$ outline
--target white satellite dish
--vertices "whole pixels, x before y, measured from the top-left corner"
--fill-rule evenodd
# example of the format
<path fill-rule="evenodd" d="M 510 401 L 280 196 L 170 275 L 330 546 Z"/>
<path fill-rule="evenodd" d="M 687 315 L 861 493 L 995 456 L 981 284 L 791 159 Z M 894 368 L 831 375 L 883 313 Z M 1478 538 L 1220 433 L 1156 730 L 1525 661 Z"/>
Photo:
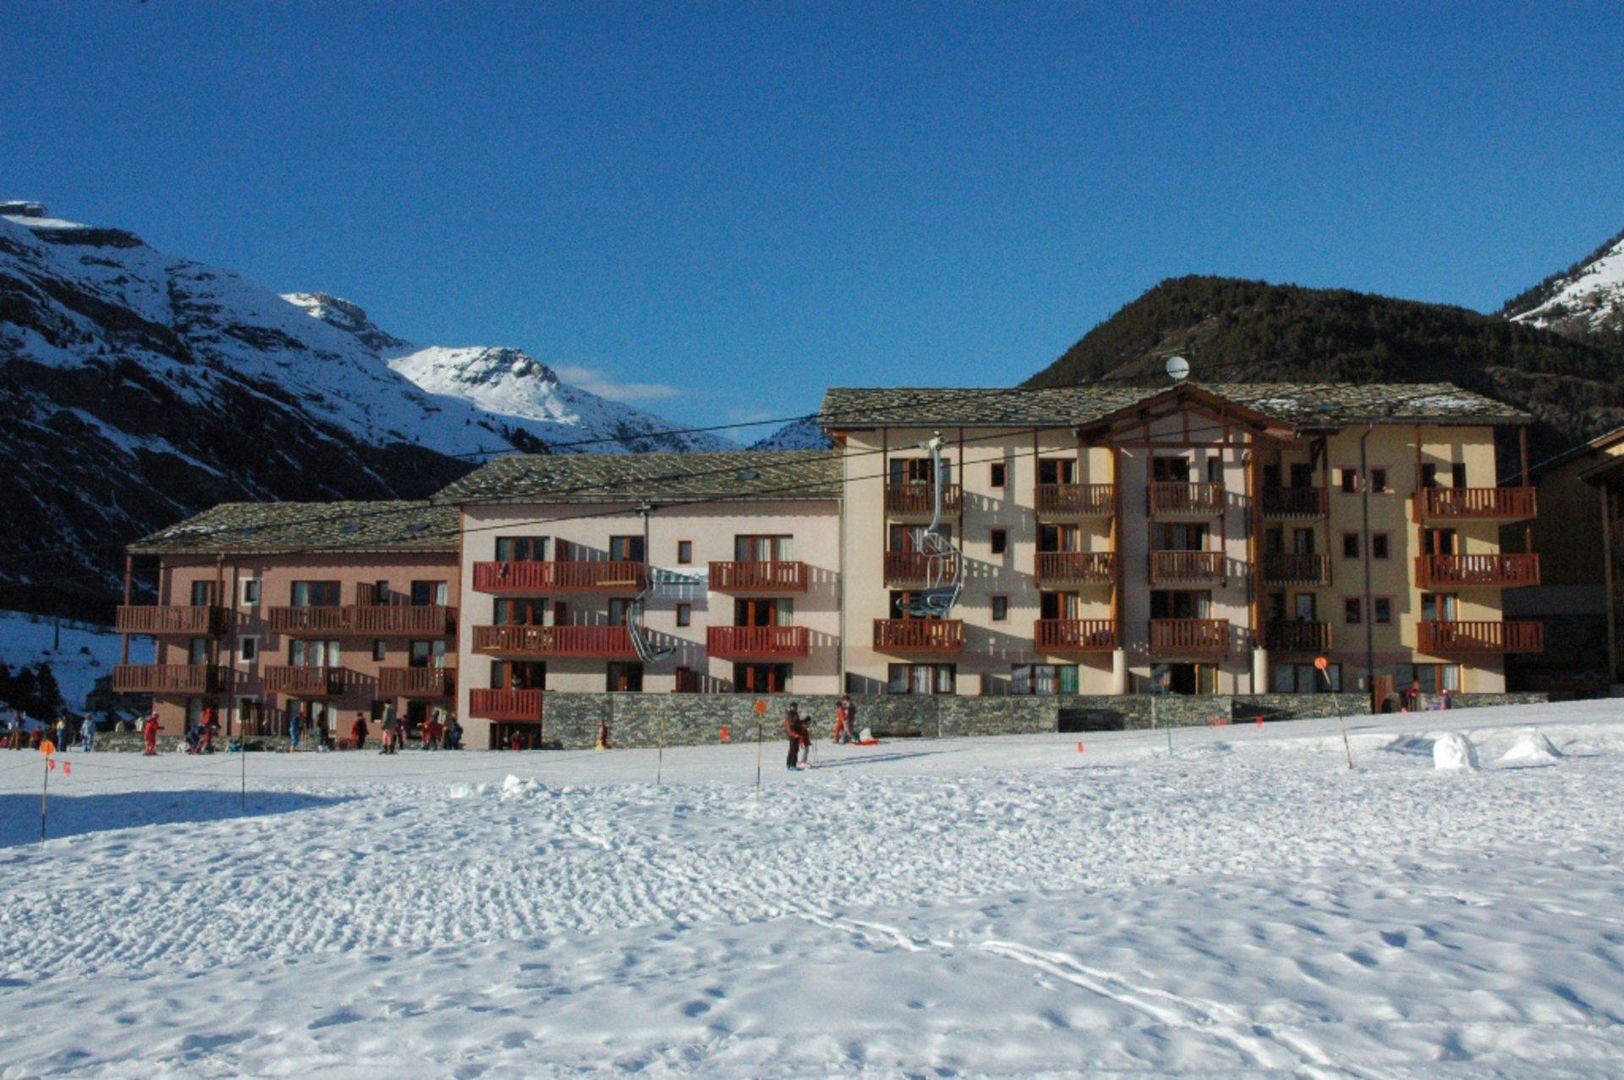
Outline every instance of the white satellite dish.
<path fill-rule="evenodd" d="M 1166 374 L 1175 382 L 1180 382 L 1189 376 L 1190 366 L 1187 360 L 1181 356 L 1172 356 L 1166 361 L 1164 369 Z"/>

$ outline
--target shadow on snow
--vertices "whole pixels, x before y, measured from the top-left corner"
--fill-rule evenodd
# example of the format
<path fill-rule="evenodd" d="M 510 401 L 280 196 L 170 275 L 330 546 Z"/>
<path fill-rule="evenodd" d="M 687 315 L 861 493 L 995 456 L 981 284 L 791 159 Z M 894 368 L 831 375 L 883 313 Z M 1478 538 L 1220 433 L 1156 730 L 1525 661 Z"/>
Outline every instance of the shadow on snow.
<path fill-rule="evenodd" d="M 287 792 L 249 791 L 246 810 L 237 791 L 175 790 L 79 795 L 50 795 L 45 838 L 50 840 L 143 826 L 174 825 L 269 816 L 329 806 L 352 800 L 350 796 L 319 796 Z M 31 793 L 0 795 L 0 848 L 37 843 L 40 833 L 40 796 Z"/>

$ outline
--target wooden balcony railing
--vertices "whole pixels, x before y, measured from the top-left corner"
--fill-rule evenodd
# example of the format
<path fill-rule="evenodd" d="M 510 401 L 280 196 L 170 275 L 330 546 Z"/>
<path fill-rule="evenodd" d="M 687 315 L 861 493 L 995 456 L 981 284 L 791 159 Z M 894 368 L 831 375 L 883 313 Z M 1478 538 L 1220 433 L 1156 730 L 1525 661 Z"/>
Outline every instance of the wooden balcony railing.
<path fill-rule="evenodd" d="M 262 669 L 262 677 L 266 691 L 305 697 L 324 697 L 343 696 L 352 680 L 353 674 L 343 667 L 313 666 L 267 666 Z"/>
<path fill-rule="evenodd" d="M 481 592 L 498 593 L 564 592 L 634 592 L 643 590 L 647 581 L 647 564 L 630 561 L 564 561 L 560 562 L 517 561 L 513 562 L 475 562 L 474 567 L 474 589 Z"/>
<path fill-rule="evenodd" d="M 118 632 L 151 635 L 220 636 L 226 634 L 230 627 L 230 613 L 226 608 L 217 606 L 123 605 L 117 609 L 115 627 Z"/>
<path fill-rule="evenodd" d="M 474 626 L 473 631 L 473 651 L 484 655 L 519 657 L 628 657 L 636 655 L 627 625 L 515 626 L 499 625 L 495 626 Z"/>
<path fill-rule="evenodd" d="M 471 717 L 499 721 L 538 721 L 542 718 L 544 691 L 537 689 L 502 689 L 472 688 L 470 692 L 469 712 Z"/>
<path fill-rule="evenodd" d="M 1075 518 L 1108 517 L 1115 513 L 1115 487 L 1109 484 L 1039 484 L 1036 489 L 1036 509 L 1039 516 L 1046 518 Z"/>
<path fill-rule="evenodd" d="M 1533 653 L 1544 652 L 1543 623 L 1538 621 L 1468 621 L 1464 622 L 1422 621 L 1418 623 L 1418 651 L 1431 655 Z"/>
<path fill-rule="evenodd" d="M 1331 584 L 1331 563 L 1328 555 L 1309 553 L 1277 553 L 1264 553 L 1261 562 L 1261 581 L 1265 585 L 1300 586 L 1324 586 Z"/>
<path fill-rule="evenodd" d="M 235 674 L 230 668 L 213 665 L 115 665 L 112 674 L 112 689 L 119 693 L 212 695 L 230 693 L 234 687 Z"/>
<path fill-rule="evenodd" d="M 1265 517 L 1282 518 L 1316 518 L 1326 516 L 1325 489 L 1318 487 L 1266 487 L 1261 490 L 1262 513 Z"/>
<path fill-rule="evenodd" d="M 918 551 L 889 551 L 885 553 L 884 565 L 885 581 L 887 585 L 923 584 L 927 579 L 927 569 L 931 561 Z M 956 559 L 950 557 L 939 560 L 935 572 L 945 579 L 952 576 L 956 569 Z"/>
<path fill-rule="evenodd" d="M 1224 486 L 1220 483 L 1206 483 L 1152 482 L 1147 489 L 1147 510 L 1153 516 L 1211 516 L 1221 514 L 1224 508 Z"/>
<path fill-rule="evenodd" d="M 1224 552 L 1206 551 L 1154 551 L 1149 554 L 1149 579 L 1152 584 L 1186 583 L 1195 584 L 1223 584 L 1227 582 L 1227 561 Z"/>
<path fill-rule="evenodd" d="M 455 695 L 455 669 L 428 667 L 384 667 L 379 670 L 379 691 L 384 696 L 447 698 Z"/>
<path fill-rule="evenodd" d="M 928 516 L 933 512 L 934 484 L 919 482 L 913 483 L 887 484 L 885 491 L 885 502 L 887 513 L 896 516 Z M 944 485 L 942 496 L 942 513 L 957 514 L 962 505 L 962 488 L 956 484 Z"/>
<path fill-rule="evenodd" d="M 1109 620 L 1048 619 L 1034 621 L 1034 640 L 1038 651 L 1049 653 L 1072 652 L 1110 652 L 1119 647 L 1120 641 L 1115 621 Z"/>
<path fill-rule="evenodd" d="M 1540 578 L 1539 555 L 1526 553 L 1502 553 L 1465 555 L 1419 555 L 1415 561 L 1416 584 L 1421 587 L 1466 586 L 1476 585 L 1505 587 L 1538 585 Z"/>
<path fill-rule="evenodd" d="M 1114 552 L 1039 552 L 1036 556 L 1036 576 L 1040 585 L 1067 583 L 1110 583 L 1114 581 L 1116 565 L 1116 556 Z"/>
<path fill-rule="evenodd" d="M 809 654 L 809 629 L 801 626 L 712 626 L 707 629 L 707 654 L 718 659 L 743 660 L 761 659 L 768 660 L 806 658 Z"/>
<path fill-rule="evenodd" d="M 1329 651 L 1332 643 L 1332 629 L 1330 623 L 1305 620 L 1276 620 L 1268 623 L 1265 630 L 1265 642 L 1268 649 L 1281 652 L 1319 654 Z"/>
<path fill-rule="evenodd" d="M 1537 516 L 1536 492 L 1534 487 L 1467 488 L 1427 488 L 1417 493 L 1413 503 L 1418 518 L 1442 518 L 1446 519 L 1512 521 L 1532 519 Z"/>
<path fill-rule="evenodd" d="M 711 561 L 709 565 L 709 589 L 722 592 L 806 592 L 808 587 L 809 575 L 807 563 L 798 561 Z"/>
<path fill-rule="evenodd" d="M 346 605 L 305 607 L 295 606 L 270 607 L 266 616 L 272 632 L 297 636 L 362 635 L 370 637 L 399 635 L 426 637 L 445 636 L 454 632 L 455 609 L 439 605 Z"/>
<path fill-rule="evenodd" d="M 884 652 L 915 652 L 941 654 L 957 653 L 964 648 L 964 625 L 962 620 L 944 620 L 928 618 L 913 619 L 874 619 L 874 649 Z"/>
<path fill-rule="evenodd" d="M 1150 650 L 1154 656 L 1222 656 L 1229 652 L 1229 621 L 1221 619 L 1152 619 L 1150 623 Z"/>

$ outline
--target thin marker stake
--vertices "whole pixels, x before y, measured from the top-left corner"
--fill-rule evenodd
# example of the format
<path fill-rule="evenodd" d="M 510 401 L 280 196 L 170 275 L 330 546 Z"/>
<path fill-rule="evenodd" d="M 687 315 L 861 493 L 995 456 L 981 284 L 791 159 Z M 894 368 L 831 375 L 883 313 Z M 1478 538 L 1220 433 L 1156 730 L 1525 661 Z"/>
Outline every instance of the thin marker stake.
<path fill-rule="evenodd" d="M 48 782 L 51 769 L 52 760 L 48 755 L 44 762 L 41 809 L 40 836 L 39 842 L 42 847 L 46 839 L 47 810 L 48 794 Z"/>

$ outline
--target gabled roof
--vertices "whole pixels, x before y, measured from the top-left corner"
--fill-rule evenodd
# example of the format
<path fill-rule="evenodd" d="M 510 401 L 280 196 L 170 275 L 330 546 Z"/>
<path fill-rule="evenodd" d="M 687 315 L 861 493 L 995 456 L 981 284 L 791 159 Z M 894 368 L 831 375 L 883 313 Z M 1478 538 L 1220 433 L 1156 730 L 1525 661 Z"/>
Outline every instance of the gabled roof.
<path fill-rule="evenodd" d="M 356 551 L 457 552 L 459 545 L 459 516 L 456 506 L 419 501 L 345 501 L 325 503 L 224 503 L 139 540 L 127 548 L 131 554 L 200 553 L 269 553 L 299 551 Z"/>
<path fill-rule="evenodd" d="M 1089 423 L 1165 394 L 1174 388 L 1165 384 L 1150 386 L 1087 386 L 1039 389 L 1007 388 L 830 388 L 826 393 L 818 421 L 828 430 L 846 430 L 886 426 L 922 427 L 935 425 L 1055 427 Z M 1358 423 L 1507 424 L 1530 423 L 1532 417 L 1516 408 L 1447 383 L 1411 384 L 1287 383 L 1180 383 L 1297 428 L 1332 427 Z"/>
<path fill-rule="evenodd" d="M 695 453 L 669 452 L 634 454 L 527 455 L 499 458 L 445 488 L 433 500 L 453 504 L 499 502 L 552 503 L 654 503 L 701 500 L 836 499 L 841 495 L 841 456 L 834 451 L 738 451 Z"/>

